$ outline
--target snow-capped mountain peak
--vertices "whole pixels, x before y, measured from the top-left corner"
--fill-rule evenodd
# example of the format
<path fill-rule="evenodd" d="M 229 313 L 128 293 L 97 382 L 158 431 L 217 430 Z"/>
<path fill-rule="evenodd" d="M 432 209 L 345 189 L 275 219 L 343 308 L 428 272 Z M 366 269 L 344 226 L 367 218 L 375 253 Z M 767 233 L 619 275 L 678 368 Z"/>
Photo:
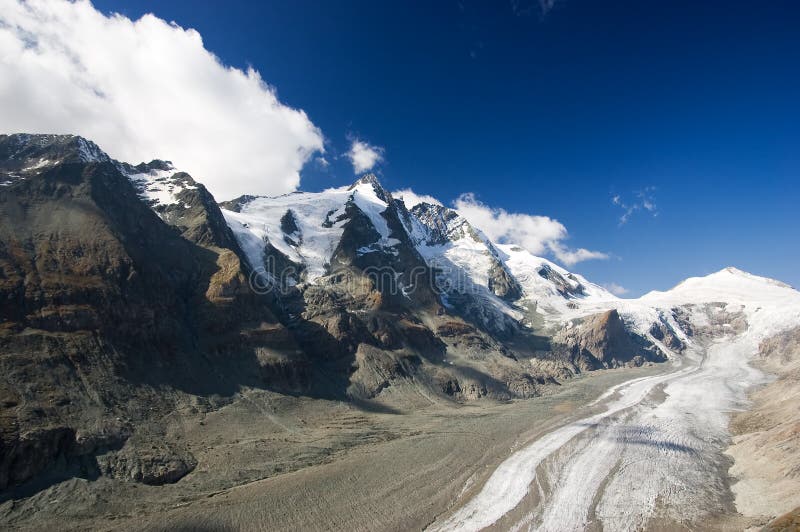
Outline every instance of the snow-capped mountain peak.
<path fill-rule="evenodd" d="M 134 166 L 124 163 L 117 163 L 118 169 L 129 178 L 136 189 L 140 197 L 154 209 L 168 207 L 174 205 L 181 205 L 179 196 L 184 190 L 197 190 L 197 185 L 189 175 L 176 169 L 170 161 L 154 160 L 149 163 L 144 163 Z"/>
<path fill-rule="evenodd" d="M 361 177 L 348 187 L 348 190 L 359 190 L 357 189 L 365 190 L 365 186 L 371 187 L 374 194 L 387 205 L 393 201 L 391 194 L 381 185 L 376 175 L 372 173 L 368 173 Z"/>
<path fill-rule="evenodd" d="M 373 174 L 367 174 L 348 186 L 328 189 L 321 192 L 300 192 L 274 197 L 245 197 L 223 205 L 222 212 L 247 255 L 252 267 L 257 268 L 262 267 L 265 259 L 265 246 L 269 246 L 303 270 L 305 282 L 311 282 L 329 273 L 331 261 L 341 241 L 345 226 L 353 217 L 355 208 L 364 215 L 377 236 L 373 241 L 363 243 L 356 251 L 360 254 L 379 252 L 393 254 L 400 242 L 389 225 L 387 209 L 393 208 L 394 200 Z M 293 222 L 287 225 L 289 218 Z"/>
<path fill-rule="evenodd" d="M 424 240 L 427 245 L 434 245 L 457 240 L 467 237 L 475 241 L 480 240 L 477 230 L 470 225 L 458 212 L 442 205 L 423 202 L 414 206 L 411 211 L 426 229 L 417 236 L 418 244 Z"/>
<path fill-rule="evenodd" d="M 699 303 L 734 300 L 744 302 L 753 302 L 778 297 L 782 294 L 798 294 L 790 285 L 770 278 L 758 276 L 734 267 L 727 267 L 717 272 L 701 277 L 692 277 L 683 281 L 668 291 L 652 291 L 641 297 L 642 301 L 665 301 L 679 299 Z"/>
<path fill-rule="evenodd" d="M 222 212 L 254 269 L 262 267 L 270 256 L 282 264 L 287 260 L 302 273 L 295 278 L 297 282 L 314 283 L 331 272 L 333 262 L 347 262 L 375 253 L 384 258 L 372 257 L 369 264 L 389 266 L 402 250 L 420 257 L 433 273 L 442 304 L 457 311 L 495 332 L 507 331 L 527 321 L 528 312 L 536 312 L 547 320 L 559 318 L 560 313 L 577 308 L 589 301 L 613 301 L 617 298 L 600 287 L 518 247 L 494 243 L 455 210 L 436 203 L 421 202 L 408 209 L 385 189 L 374 174 L 366 174 L 350 185 L 313 193 L 301 192 L 275 197 L 244 197 L 222 205 Z M 340 254 L 346 227 L 355 223 L 368 226 L 356 231 L 360 243 L 352 250 L 354 257 L 343 259 Z"/>

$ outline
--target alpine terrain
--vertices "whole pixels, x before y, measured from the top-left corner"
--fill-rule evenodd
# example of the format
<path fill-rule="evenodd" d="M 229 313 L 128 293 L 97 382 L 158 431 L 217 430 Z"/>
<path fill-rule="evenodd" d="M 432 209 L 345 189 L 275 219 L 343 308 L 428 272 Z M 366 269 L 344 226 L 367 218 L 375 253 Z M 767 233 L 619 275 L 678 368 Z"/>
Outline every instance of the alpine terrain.
<path fill-rule="evenodd" d="M 162 159 L 135 165 L 114 160 L 92 142 L 76 135 L 0 135 L 0 525 L 17 529 L 400 530 L 698 530 L 787 529 L 800 518 L 800 292 L 783 283 L 730 268 L 634 299 L 620 299 L 600 286 L 522 248 L 491 240 L 457 211 L 437 203 L 414 203 L 385 189 L 374 174 L 365 174 L 349 186 L 270 197 L 247 195 L 219 204 L 201 182 Z"/>

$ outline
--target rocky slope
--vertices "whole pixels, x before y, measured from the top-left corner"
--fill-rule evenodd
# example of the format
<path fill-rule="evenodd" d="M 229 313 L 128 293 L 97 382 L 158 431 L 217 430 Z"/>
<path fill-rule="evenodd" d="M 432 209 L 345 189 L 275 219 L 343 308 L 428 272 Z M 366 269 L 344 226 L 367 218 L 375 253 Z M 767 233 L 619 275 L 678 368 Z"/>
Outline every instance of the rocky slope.
<path fill-rule="evenodd" d="M 77 136 L 0 136 L 0 266 L 0 489 L 21 484 L 46 474 L 53 476 L 112 474 L 155 483 L 176 480 L 194 463 L 175 442 L 163 441 L 144 455 L 128 445 L 135 431 L 159 433 L 158 417 L 200 395 L 233 393 L 241 384 L 264 385 L 263 375 L 272 375 L 273 356 L 294 356 L 300 350 L 270 310 L 273 301 L 250 292 L 239 249 L 213 201 L 202 186 L 183 192 L 181 212 L 170 214 L 176 225 L 168 225 L 141 200 L 124 167 L 109 159 L 95 145 Z"/>
<path fill-rule="evenodd" d="M 732 421 L 732 428 L 735 435 L 734 444 L 728 452 L 736 460 L 730 472 L 737 481 L 734 487 L 738 507 L 743 514 L 767 520 L 773 516 L 794 510 L 795 520 L 800 514 L 800 410 L 797 405 L 800 398 L 800 325 L 766 339 L 760 343 L 755 366 L 777 377 L 752 394 L 753 408 L 737 414 Z"/>

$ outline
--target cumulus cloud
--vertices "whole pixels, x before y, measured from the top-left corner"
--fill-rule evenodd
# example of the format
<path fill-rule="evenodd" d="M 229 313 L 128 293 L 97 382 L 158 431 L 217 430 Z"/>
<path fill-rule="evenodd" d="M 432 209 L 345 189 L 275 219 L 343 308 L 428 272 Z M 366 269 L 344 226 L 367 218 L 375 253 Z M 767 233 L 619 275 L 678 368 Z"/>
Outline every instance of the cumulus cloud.
<path fill-rule="evenodd" d="M 564 242 L 569 236 L 566 227 L 558 221 L 548 217 L 518 213 L 510 213 L 503 209 L 490 207 L 477 200 L 473 193 L 467 193 L 460 196 L 454 203 L 454 208 L 472 224 L 479 229 L 491 240 L 501 243 L 516 244 L 537 255 L 550 253 L 559 261 L 568 266 L 590 259 L 608 259 L 608 254 L 583 248 L 573 249 L 568 247 Z"/>
<path fill-rule="evenodd" d="M 604 288 L 613 294 L 617 296 L 621 296 L 626 294 L 630 291 L 617 283 L 610 282 L 612 283 L 603 284 Z"/>
<path fill-rule="evenodd" d="M 392 192 L 392 197 L 403 200 L 406 208 L 410 209 L 421 203 L 426 203 L 438 205 L 443 205 L 440 201 L 429 195 L 421 195 L 417 194 L 412 190 L 408 188 Z"/>
<path fill-rule="evenodd" d="M 588 260 L 602 260 L 610 258 L 607 253 L 597 251 L 593 251 L 583 248 L 571 249 L 559 242 L 548 242 L 548 249 L 552 252 L 556 259 L 569 266 Z"/>
<path fill-rule="evenodd" d="M 641 190 L 634 192 L 632 201 L 626 201 L 618 194 L 613 195 L 611 199 L 612 204 L 622 209 L 623 213 L 619 219 L 619 225 L 625 225 L 637 211 L 647 212 L 654 217 L 658 217 L 658 209 L 655 202 L 654 193 L 657 187 L 649 186 Z"/>
<path fill-rule="evenodd" d="M 86 0 L 72 2 L 61 0 L 3 0 L 0 12 L 0 127 L 4 132 L 75 133 L 94 140 L 114 158 L 135 163 L 156 158 L 168 159 L 207 185 L 219 201 L 243 194 L 279 194 L 297 189 L 303 165 L 316 154 L 323 152 L 323 135 L 303 111 L 285 106 L 256 70 L 229 68 L 205 48 L 200 33 L 146 14 L 135 22 L 121 15 L 104 16 Z"/>
<path fill-rule="evenodd" d="M 358 174 L 369 171 L 377 164 L 383 161 L 384 148 L 372 145 L 359 139 L 353 139 L 350 150 L 346 154 L 353 166 L 355 174 Z"/>

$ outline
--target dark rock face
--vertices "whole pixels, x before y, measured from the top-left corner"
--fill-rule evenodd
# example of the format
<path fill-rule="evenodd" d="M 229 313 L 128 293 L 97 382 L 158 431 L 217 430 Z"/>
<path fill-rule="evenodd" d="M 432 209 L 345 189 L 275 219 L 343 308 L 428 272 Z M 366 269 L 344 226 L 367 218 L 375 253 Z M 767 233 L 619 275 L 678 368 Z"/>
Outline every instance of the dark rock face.
<path fill-rule="evenodd" d="M 670 349 L 677 352 L 681 352 L 685 349 L 685 345 L 670 327 L 663 323 L 654 323 L 651 327 L 649 331 L 653 338 L 663 342 Z"/>
<path fill-rule="evenodd" d="M 0 188 L 0 397 L 6 398 L 0 407 L 0 477 L 4 486 L 22 483 L 40 473 L 61 456 L 82 455 L 76 449 L 99 437 L 97 421 L 122 419 L 132 426 L 153 412 L 168 411 L 182 393 L 232 393 L 241 384 L 264 386 L 261 352 L 283 353 L 291 361 L 299 349 L 271 311 L 274 301 L 250 292 L 240 252 L 211 195 L 200 185 L 183 192 L 181 211 L 158 213 L 175 225 L 168 225 L 139 199 L 137 191 L 116 164 L 79 137 L 0 136 L 0 154 L 6 155 L 1 172 L 24 176 Z M 153 393 L 164 387 L 174 391 Z"/>
<path fill-rule="evenodd" d="M 51 428 L 34 430 L 9 440 L 3 438 L 0 443 L 0 490 L 18 484 L 43 472 L 52 463 L 61 456 L 67 455 L 71 450 L 74 440 L 74 431 L 66 427 Z"/>
<path fill-rule="evenodd" d="M 369 249 L 381 238 L 365 214 L 360 211 L 351 200 L 344 209 L 348 220 L 345 224 L 343 234 L 331 260 L 331 271 L 335 272 L 353 268 L 365 275 L 371 280 L 374 287 L 380 294 L 383 308 L 414 308 L 427 307 L 434 311 L 438 304 L 438 296 L 433 292 L 434 285 L 430 280 L 432 273 L 409 239 L 398 213 L 394 201 L 390 199 L 388 208 L 382 213 L 389 228 L 391 237 L 399 240 L 399 244 L 384 252 L 363 252 L 364 249 Z"/>
<path fill-rule="evenodd" d="M 555 284 L 560 294 L 565 297 L 583 295 L 584 293 L 584 287 L 576 280 L 574 278 L 568 279 L 547 265 L 543 265 L 539 270 L 539 275 Z"/>
<path fill-rule="evenodd" d="M 386 249 L 380 243 L 381 237 L 369 219 L 351 199 L 335 222 L 344 222 L 342 235 L 332 256 L 326 275 L 312 284 L 302 285 L 283 294 L 282 302 L 289 318 L 288 325 L 310 362 L 311 374 L 339 373 L 336 379 L 312 377 L 320 394 L 327 396 L 343 395 L 357 399 L 373 398 L 393 381 L 409 379 L 419 370 L 419 357 L 440 358 L 445 346 L 421 319 L 421 315 L 435 315 L 440 307 L 438 297 L 430 280 L 431 272 L 410 241 L 401 220 L 402 212 L 389 193 L 382 188 L 373 177 L 367 176 L 353 185 L 366 183 L 372 186 L 377 196 L 387 202 L 388 208 L 382 213 L 395 244 Z M 287 219 L 286 228 L 296 234 Z"/>
<path fill-rule="evenodd" d="M 285 233 L 286 237 L 284 238 L 290 238 L 289 243 L 292 245 L 297 245 L 302 237 L 299 232 L 299 228 L 294 213 L 291 209 L 286 211 L 286 212 L 281 219 L 280 224 L 281 230 Z M 297 234 L 298 240 L 297 242 L 292 238 Z"/>
<path fill-rule="evenodd" d="M 220 207 L 230 211 L 237 212 L 241 212 L 241 207 L 244 205 L 257 198 L 257 196 L 249 195 L 244 195 L 237 198 L 219 203 Z"/>
<path fill-rule="evenodd" d="M 117 451 L 106 453 L 98 457 L 99 470 L 103 474 L 110 477 L 137 482 L 150 485 L 159 485 L 177 482 L 197 466 L 197 461 L 190 453 L 167 446 L 162 445 L 154 448 L 133 450 L 128 448 Z"/>
<path fill-rule="evenodd" d="M 214 246 L 234 250 L 241 255 L 238 244 L 223 217 L 219 207 L 213 197 L 202 184 L 197 182 L 187 173 L 174 170 L 168 161 L 155 160 L 150 162 L 132 166 L 126 163 L 116 163 L 117 167 L 127 175 L 146 174 L 152 171 L 160 171 L 169 176 L 159 178 L 155 184 L 137 180 L 132 181 L 133 186 L 142 198 L 162 220 L 179 230 L 182 236 L 190 241 L 203 246 Z M 160 189 L 175 190 L 175 203 L 163 205 L 146 198 L 146 189 L 154 185 Z"/>
<path fill-rule="evenodd" d="M 516 280 L 499 260 L 494 260 L 489 273 L 489 289 L 496 295 L 508 301 L 515 301 L 522 296 L 522 289 Z"/>

